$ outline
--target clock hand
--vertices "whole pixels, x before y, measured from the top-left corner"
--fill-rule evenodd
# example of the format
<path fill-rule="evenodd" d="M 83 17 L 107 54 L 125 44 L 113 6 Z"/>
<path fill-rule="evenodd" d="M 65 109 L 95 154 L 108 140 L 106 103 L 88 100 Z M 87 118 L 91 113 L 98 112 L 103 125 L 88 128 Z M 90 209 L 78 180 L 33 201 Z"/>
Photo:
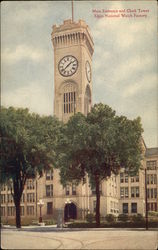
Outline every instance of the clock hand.
<path fill-rule="evenodd" d="M 72 61 L 64 68 L 64 70 L 71 64 L 75 62 L 75 61 L 76 60 Z"/>

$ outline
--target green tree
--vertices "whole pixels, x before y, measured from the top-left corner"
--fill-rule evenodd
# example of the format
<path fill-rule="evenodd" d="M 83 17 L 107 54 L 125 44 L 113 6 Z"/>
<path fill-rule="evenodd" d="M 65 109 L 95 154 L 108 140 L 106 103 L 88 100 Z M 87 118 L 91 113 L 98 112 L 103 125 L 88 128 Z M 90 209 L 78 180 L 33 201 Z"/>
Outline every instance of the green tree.
<path fill-rule="evenodd" d="M 0 165 L 1 183 L 13 183 L 13 188 L 12 193 L 15 206 L 16 210 L 16 227 L 21 228 L 20 206 L 20 202 L 26 180 L 29 178 L 35 178 L 37 175 L 42 176 L 43 170 L 50 168 L 54 158 L 55 152 L 54 153 L 55 145 L 57 139 L 57 135 L 59 131 L 60 123 L 54 118 L 50 116 L 46 117 L 45 116 L 41 117 L 38 115 L 29 113 L 28 109 L 16 109 L 12 107 L 8 108 L 1 108 L 0 127 L 1 153 Z"/>
<path fill-rule="evenodd" d="M 141 139 L 142 129 L 140 121 L 140 117 L 131 121 L 124 116 L 117 116 L 115 112 L 109 106 L 99 103 L 101 104 L 95 104 L 90 113 L 88 113 L 87 117 L 80 113 L 76 114 L 70 118 L 67 124 L 65 124 L 59 138 L 58 145 L 58 156 L 56 163 L 60 168 L 61 181 L 64 186 L 68 182 L 76 180 L 76 182 L 80 182 L 87 172 L 92 186 L 96 188 L 96 225 L 100 227 L 100 194 L 99 187 L 102 181 L 110 177 L 112 173 L 117 174 L 119 173 L 120 168 L 124 167 L 128 173 L 135 173 L 138 171 L 142 157 L 142 150 Z"/>

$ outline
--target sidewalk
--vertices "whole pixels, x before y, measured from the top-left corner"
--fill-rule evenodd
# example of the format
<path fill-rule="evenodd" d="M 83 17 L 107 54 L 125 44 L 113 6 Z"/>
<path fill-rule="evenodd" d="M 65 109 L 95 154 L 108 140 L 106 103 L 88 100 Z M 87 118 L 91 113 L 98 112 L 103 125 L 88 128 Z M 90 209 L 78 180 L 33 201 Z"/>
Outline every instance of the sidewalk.
<path fill-rule="evenodd" d="M 147 230 L 144 228 L 72 228 L 64 227 L 60 228 L 56 226 L 58 225 L 47 225 L 43 226 L 37 225 L 23 226 L 20 228 L 19 229 L 14 226 L 7 225 L 3 225 L 1 229 L 6 229 L 20 231 L 27 231 L 42 232 L 59 231 L 158 231 L 158 228 L 150 228 Z"/>

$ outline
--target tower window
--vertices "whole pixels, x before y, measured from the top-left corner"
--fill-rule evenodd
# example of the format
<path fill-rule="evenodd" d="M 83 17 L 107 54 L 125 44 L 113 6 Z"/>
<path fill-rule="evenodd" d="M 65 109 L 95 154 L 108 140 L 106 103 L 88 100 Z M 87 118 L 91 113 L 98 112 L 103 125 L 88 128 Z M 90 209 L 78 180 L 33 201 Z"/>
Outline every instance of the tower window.
<path fill-rule="evenodd" d="M 64 93 L 64 113 L 75 113 L 75 109 L 76 97 L 76 93 L 74 92 L 70 92 L 68 93 Z"/>

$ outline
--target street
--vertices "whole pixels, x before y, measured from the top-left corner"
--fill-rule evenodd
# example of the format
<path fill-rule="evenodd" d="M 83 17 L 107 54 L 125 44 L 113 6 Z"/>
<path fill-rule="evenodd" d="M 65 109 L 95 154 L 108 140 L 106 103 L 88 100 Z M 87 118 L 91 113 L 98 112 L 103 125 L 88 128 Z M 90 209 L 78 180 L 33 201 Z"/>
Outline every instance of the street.
<path fill-rule="evenodd" d="M 11 228 L 6 229 L 2 229 L 1 236 L 1 248 L 4 249 L 95 249 L 132 250 L 153 250 L 157 249 L 158 245 L 158 231 L 147 231 L 140 229 L 133 230 L 127 229 L 86 229 L 75 229 L 71 230 L 67 229 L 60 229 L 49 227 L 39 227 L 31 228 L 27 227 L 19 230 Z"/>

